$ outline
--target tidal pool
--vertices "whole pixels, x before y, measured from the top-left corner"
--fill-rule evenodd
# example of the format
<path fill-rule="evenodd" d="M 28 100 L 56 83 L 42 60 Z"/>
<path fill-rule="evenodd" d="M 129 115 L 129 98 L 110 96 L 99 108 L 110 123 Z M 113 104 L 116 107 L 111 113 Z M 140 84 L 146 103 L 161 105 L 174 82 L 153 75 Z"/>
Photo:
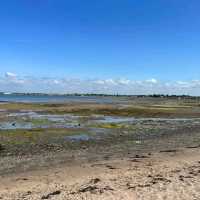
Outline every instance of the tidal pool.
<path fill-rule="evenodd" d="M 129 122 L 133 121 L 136 119 L 133 117 L 122 117 L 108 116 L 103 116 L 103 119 L 97 119 L 96 122 L 103 123 L 114 123 Z"/>
<path fill-rule="evenodd" d="M 67 140 L 78 141 L 82 141 L 80 140 L 85 141 L 89 141 L 87 140 L 92 139 L 92 137 L 88 135 L 84 134 L 82 134 L 78 135 L 66 136 L 63 138 Z"/>
<path fill-rule="evenodd" d="M 84 116 L 69 114 L 45 114 L 34 112 L 30 110 L 22 110 L 20 112 L 5 114 L 6 120 L 0 122 L 0 130 L 21 129 L 26 129 L 41 128 L 45 129 L 50 128 L 75 128 L 73 129 L 80 128 L 94 128 L 93 133 L 99 132 L 95 128 L 104 128 L 104 132 L 107 134 L 106 130 L 114 128 L 118 128 L 122 129 L 125 127 L 132 127 L 137 124 L 142 126 L 145 125 L 153 126 L 154 124 L 158 125 L 165 124 L 173 125 L 174 123 L 176 126 L 185 123 L 196 123 L 196 124 L 200 123 L 200 118 L 144 118 L 126 117 L 116 116 L 96 115 Z"/>
<path fill-rule="evenodd" d="M 23 129 L 42 128 L 73 128 L 80 127 L 79 116 L 74 116 L 70 114 L 60 115 L 42 114 L 30 111 L 25 112 L 24 110 L 23 112 L 11 113 L 7 115 L 6 114 L 7 120 L 6 122 L 0 122 L 0 129 Z"/>
<path fill-rule="evenodd" d="M 32 124 L 30 123 L 25 123 L 11 122 L 1 122 L 0 125 L 0 130 L 7 130 L 22 129 L 29 129 L 33 128 Z"/>

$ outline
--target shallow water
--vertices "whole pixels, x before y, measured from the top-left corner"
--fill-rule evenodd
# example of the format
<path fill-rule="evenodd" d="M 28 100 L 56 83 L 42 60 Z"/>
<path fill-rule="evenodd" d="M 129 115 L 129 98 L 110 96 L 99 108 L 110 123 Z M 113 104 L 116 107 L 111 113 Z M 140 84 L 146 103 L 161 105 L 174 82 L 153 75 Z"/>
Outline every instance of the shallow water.
<path fill-rule="evenodd" d="M 64 139 L 69 140 L 82 141 L 80 140 L 85 141 L 89 141 L 87 140 L 92 139 L 92 137 L 88 135 L 84 134 L 79 134 L 81 135 L 66 136 L 65 135 Z"/>
<path fill-rule="evenodd" d="M 0 125 L 0 130 L 8 130 L 23 129 L 32 129 L 33 127 L 32 123 L 25 123 L 11 122 L 1 122 Z"/>
<path fill-rule="evenodd" d="M 71 102 L 88 102 L 105 103 L 109 103 L 118 102 L 121 98 L 108 97 L 86 96 L 76 96 L 70 95 L 72 96 L 52 95 L 37 95 L 39 96 L 33 95 L 21 95 L 9 94 L 5 95 L 1 94 L 0 97 L 0 102 L 19 102 L 38 103 L 43 103 L 54 102 L 58 103 Z"/>
<path fill-rule="evenodd" d="M 84 121 L 83 123 L 81 120 L 83 116 L 79 116 L 71 114 L 56 115 L 50 114 L 42 114 L 28 110 L 27 111 L 23 110 L 20 112 L 7 114 L 6 117 L 9 119 L 5 122 L 0 122 L 0 129 L 24 129 L 41 128 L 45 129 L 46 128 L 77 128 L 88 127 L 92 128 L 95 123 L 99 124 L 104 123 L 118 124 L 116 123 L 133 125 L 138 123 L 143 125 L 146 124 L 146 125 L 154 123 L 160 124 L 164 123 L 169 124 L 173 124 L 173 123 L 177 124 L 188 123 L 196 123 L 196 124 L 200 123 L 200 119 L 194 118 L 195 119 L 189 118 L 140 118 L 128 117 L 112 116 L 96 115 L 88 116 L 84 116 Z M 96 133 L 97 129 L 92 132 Z"/>
<path fill-rule="evenodd" d="M 200 120 L 200 118 L 135 118 L 136 121 L 189 121 Z"/>
<path fill-rule="evenodd" d="M 11 113 L 6 116 L 11 117 L 26 117 L 32 119 L 47 119 L 53 122 L 65 122 L 67 120 L 74 120 L 79 118 L 81 116 L 75 116 L 71 114 L 56 115 L 50 114 L 41 114 L 34 112 L 30 111 L 26 112 L 22 111 L 24 112 Z"/>
<path fill-rule="evenodd" d="M 11 113 L 7 115 L 8 119 L 8 123 L 2 123 L 4 124 L 3 126 L 5 130 L 7 126 L 7 129 L 15 129 L 22 128 L 20 129 L 42 128 L 51 128 L 49 127 L 56 128 L 71 128 L 80 127 L 79 118 L 79 116 L 75 116 L 70 114 L 60 115 L 40 114 L 35 112 L 29 111 L 25 112 L 24 110 L 23 112 Z M 11 126 L 9 125 L 13 123 L 13 121 L 16 121 L 17 126 Z M 0 125 L 2 124 L 0 121 Z M 28 124 L 28 126 L 25 125 Z M 1 130 L 1 125 L 0 128 Z"/>
<path fill-rule="evenodd" d="M 132 122 L 148 122 L 146 121 L 152 122 L 150 121 L 155 122 L 184 122 L 195 121 L 199 121 L 200 123 L 200 118 L 141 118 L 129 117 L 107 116 L 103 116 L 97 115 L 99 116 L 96 116 L 95 122 L 104 123 L 115 123 Z"/>
<path fill-rule="evenodd" d="M 10 113 L 6 116 L 11 117 L 17 117 L 28 116 L 32 116 L 39 115 L 35 112 L 29 111 L 22 111 L 20 112 L 14 113 Z"/>
<path fill-rule="evenodd" d="M 103 119 L 97 119 L 96 122 L 103 123 L 115 123 L 126 122 L 130 122 L 135 120 L 135 118 L 133 117 L 120 117 L 108 116 L 104 116 Z"/>

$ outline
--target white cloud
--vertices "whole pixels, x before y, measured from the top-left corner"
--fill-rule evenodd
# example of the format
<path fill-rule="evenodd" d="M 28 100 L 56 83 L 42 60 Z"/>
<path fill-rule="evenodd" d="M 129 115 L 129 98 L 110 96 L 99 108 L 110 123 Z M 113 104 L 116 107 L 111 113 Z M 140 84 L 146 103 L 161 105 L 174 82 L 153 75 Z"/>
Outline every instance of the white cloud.
<path fill-rule="evenodd" d="M 155 84 L 159 82 L 155 79 L 153 78 L 151 79 L 146 80 L 147 83 L 151 83 Z"/>
<path fill-rule="evenodd" d="M 106 83 L 105 82 L 104 80 L 97 80 L 95 81 L 94 82 L 94 83 L 102 85 Z"/>
<path fill-rule="evenodd" d="M 5 75 L 5 77 L 10 78 L 16 78 L 18 76 L 15 74 L 10 72 L 6 72 Z"/>
<path fill-rule="evenodd" d="M 188 83 L 187 82 L 179 81 L 175 82 L 180 85 L 184 85 Z"/>
<path fill-rule="evenodd" d="M 117 81 L 121 84 L 128 85 L 132 82 L 130 80 L 126 79 L 119 79 L 119 81 Z"/>
<path fill-rule="evenodd" d="M 57 78 L 50 78 L 46 77 L 42 78 L 28 77 L 20 77 L 13 73 L 7 72 L 4 77 L 0 77 L 0 91 L 9 92 L 32 92 L 55 93 L 91 93 L 126 94 L 151 94 L 155 93 L 164 94 L 181 94 L 200 95 L 200 80 L 182 81 L 159 81 L 153 78 L 145 80 L 130 80 L 125 78 L 115 79 L 89 79 L 85 80 L 79 79 Z"/>
<path fill-rule="evenodd" d="M 54 85 L 55 84 L 59 84 L 61 82 L 57 80 L 53 80 Z"/>
<path fill-rule="evenodd" d="M 105 83 L 113 85 L 117 85 L 117 82 L 115 80 L 111 79 L 107 79 L 106 78 Z"/>

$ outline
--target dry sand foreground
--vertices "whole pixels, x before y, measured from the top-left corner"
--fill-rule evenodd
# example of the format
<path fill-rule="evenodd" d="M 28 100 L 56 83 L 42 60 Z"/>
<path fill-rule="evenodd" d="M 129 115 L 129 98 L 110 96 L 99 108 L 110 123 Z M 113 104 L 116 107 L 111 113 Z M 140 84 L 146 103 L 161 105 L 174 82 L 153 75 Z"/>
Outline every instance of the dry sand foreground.
<path fill-rule="evenodd" d="M 36 200 L 42 199 L 71 200 L 81 199 L 94 200 L 102 199 L 117 200 L 153 200 L 157 199 L 176 200 L 200 200 L 200 148 L 192 148 L 190 149 L 183 149 L 175 151 L 138 155 L 127 158 L 96 163 L 84 164 L 72 167 L 66 166 L 45 170 L 24 173 L 0 179 L 0 199 L 9 200 L 27 199 Z"/>

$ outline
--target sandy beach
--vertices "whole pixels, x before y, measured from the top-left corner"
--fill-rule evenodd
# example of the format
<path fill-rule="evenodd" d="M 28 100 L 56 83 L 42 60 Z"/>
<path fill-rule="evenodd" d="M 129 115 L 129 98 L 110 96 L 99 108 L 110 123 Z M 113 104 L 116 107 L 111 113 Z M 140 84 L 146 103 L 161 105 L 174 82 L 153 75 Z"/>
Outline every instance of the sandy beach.
<path fill-rule="evenodd" d="M 119 159 L 100 162 L 83 163 L 72 166 L 70 166 L 66 163 L 59 167 L 55 168 L 51 168 L 29 172 L 10 175 L 10 176 L 1 178 L 0 187 L 0 198 L 5 200 L 24 199 L 36 200 L 41 199 L 66 199 L 73 200 L 77 199 L 94 200 L 98 199 L 105 200 L 117 199 L 144 200 L 162 199 L 171 200 L 192 200 L 200 198 L 200 148 L 191 148 L 189 149 L 179 149 L 176 151 L 137 155 Z"/>

